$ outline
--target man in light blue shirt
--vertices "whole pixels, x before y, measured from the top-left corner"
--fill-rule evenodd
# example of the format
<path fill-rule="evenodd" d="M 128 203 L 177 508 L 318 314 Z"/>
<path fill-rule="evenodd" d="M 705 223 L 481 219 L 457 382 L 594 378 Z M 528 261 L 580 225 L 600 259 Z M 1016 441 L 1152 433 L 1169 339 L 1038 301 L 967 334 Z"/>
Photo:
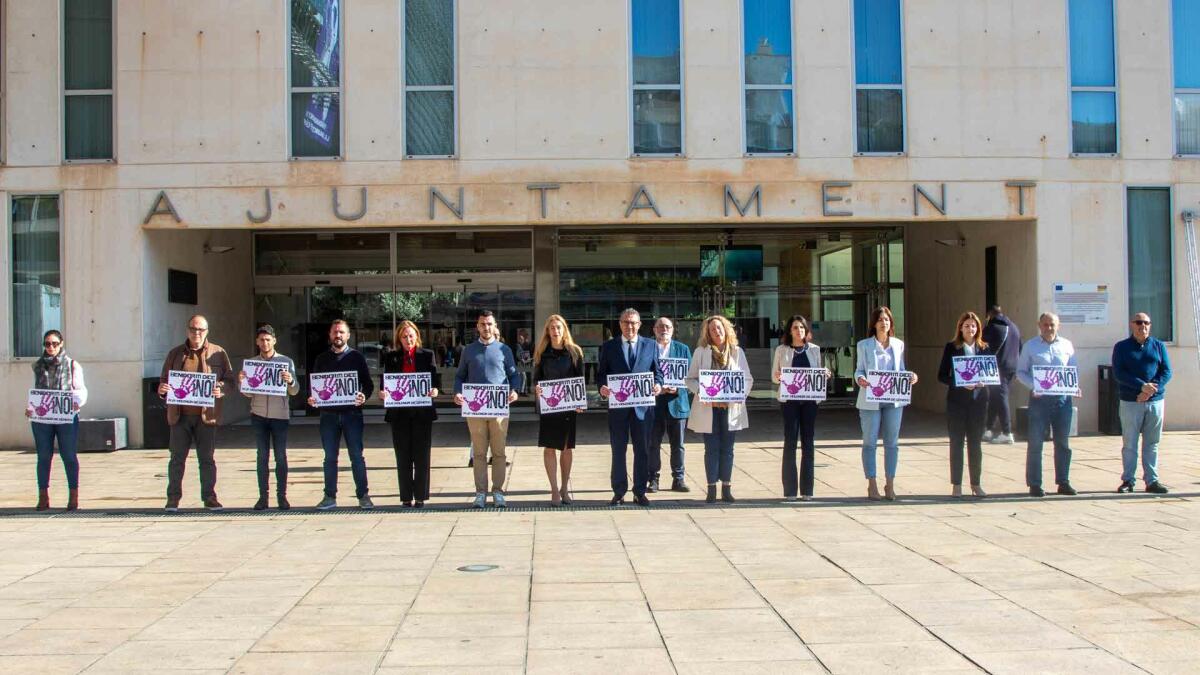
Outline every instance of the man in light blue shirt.
<path fill-rule="evenodd" d="M 1020 353 L 1016 376 L 1032 393 L 1028 411 L 1028 428 L 1026 478 L 1030 496 L 1041 497 L 1045 495 L 1042 485 L 1042 448 L 1048 427 L 1053 433 L 1055 477 L 1058 495 L 1076 495 L 1076 491 L 1069 483 L 1070 456 L 1069 437 L 1073 419 L 1073 401 L 1071 396 L 1040 394 L 1032 373 L 1032 366 L 1076 366 L 1074 348 L 1070 341 L 1058 335 L 1059 319 L 1057 315 L 1047 312 L 1039 317 L 1039 335 L 1026 342 Z"/>
<path fill-rule="evenodd" d="M 516 400 L 523 381 L 522 373 L 517 369 L 513 353 L 508 346 L 499 341 L 499 331 L 494 314 L 488 310 L 480 310 L 476 324 L 479 340 L 464 347 L 455 377 L 454 402 L 461 407 L 465 403 L 462 393 L 464 384 L 509 384 L 509 404 Z M 491 448 L 492 464 L 492 492 L 495 506 L 503 508 L 506 504 L 503 488 L 506 475 L 506 443 L 509 418 L 466 418 L 472 443 L 475 489 L 474 508 L 485 507 L 488 482 L 488 467 L 487 452 Z"/>

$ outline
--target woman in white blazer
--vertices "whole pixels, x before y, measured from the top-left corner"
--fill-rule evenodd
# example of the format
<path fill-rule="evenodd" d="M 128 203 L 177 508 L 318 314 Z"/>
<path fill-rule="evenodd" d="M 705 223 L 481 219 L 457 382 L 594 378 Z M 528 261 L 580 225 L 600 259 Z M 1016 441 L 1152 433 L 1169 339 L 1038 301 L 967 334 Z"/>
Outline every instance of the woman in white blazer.
<path fill-rule="evenodd" d="M 867 372 L 871 370 L 906 371 L 904 343 L 894 336 L 894 322 L 889 307 L 878 307 L 871 314 L 871 336 L 857 343 L 857 362 L 855 378 L 859 388 L 856 406 L 859 411 L 862 434 L 862 462 L 865 476 L 868 481 L 868 498 L 876 501 L 880 499 L 876 478 L 876 447 L 881 435 L 885 451 L 885 499 L 895 501 L 894 480 L 898 462 L 898 440 L 904 404 L 867 402 L 866 398 Z M 918 380 L 917 374 L 909 372 L 910 382 L 915 385 Z"/>
<path fill-rule="evenodd" d="M 704 460 L 707 483 L 706 503 L 716 503 L 716 484 L 720 479 L 722 501 L 731 503 L 735 501 L 731 491 L 735 432 L 748 427 L 748 415 L 745 403 L 709 403 L 698 400 L 700 370 L 738 370 L 744 372 L 746 392 L 751 391 L 753 380 L 744 352 L 740 347 L 732 324 L 724 316 L 711 316 L 703 322 L 700 337 L 685 379 L 688 390 L 697 395 L 687 423 L 688 428 L 702 435 L 705 448 Z"/>
<path fill-rule="evenodd" d="M 782 465 L 782 478 L 785 501 L 796 501 L 798 493 L 803 501 L 812 500 L 814 488 L 815 426 L 818 404 L 814 401 L 781 401 L 780 405 L 783 418 L 784 443 Z M 779 386 L 783 368 L 822 368 L 821 347 L 811 342 L 811 329 L 808 320 L 803 315 L 794 315 L 788 320 L 787 329 L 774 353 L 772 367 L 772 382 Z M 802 449 L 799 475 L 797 474 L 796 451 L 798 439 Z"/>

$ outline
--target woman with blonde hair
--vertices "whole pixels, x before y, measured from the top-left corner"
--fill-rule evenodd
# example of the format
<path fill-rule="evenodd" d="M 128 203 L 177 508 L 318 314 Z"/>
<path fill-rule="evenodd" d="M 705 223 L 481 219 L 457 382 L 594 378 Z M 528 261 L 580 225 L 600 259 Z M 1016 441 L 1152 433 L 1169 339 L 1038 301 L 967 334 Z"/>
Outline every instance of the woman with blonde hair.
<path fill-rule="evenodd" d="M 753 380 L 745 354 L 739 346 L 734 326 L 725 316 L 713 315 L 704 320 L 695 352 L 685 379 L 688 389 L 697 396 L 687 424 L 688 428 L 703 435 L 705 450 L 705 469 L 707 485 L 706 503 L 716 503 L 716 483 L 721 481 L 721 500 L 728 503 L 735 502 L 731 489 L 735 435 L 737 431 L 748 428 L 748 414 L 745 403 L 708 403 L 699 400 L 699 374 L 701 370 L 736 370 L 744 373 L 746 392 L 751 391 Z"/>
<path fill-rule="evenodd" d="M 387 408 L 385 418 L 391 428 L 398 475 L 400 497 L 403 506 L 421 508 L 430 496 L 430 477 L 432 424 L 437 417 L 436 408 L 432 405 L 417 407 Z M 434 352 L 421 347 L 420 331 L 412 321 L 404 320 L 398 324 L 394 338 L 396 349 L 386 354 L 383 359 L 383 373 L 418 373 L 427 372 L 431 374 L 431 399 L 436 397 L 441 383 Z M 381 374 L 379 393 L 380 400 L 385 400 L 388 394 L 383 385 Z"/>
<path fill-rule="evenodd" d="M 981 499 L 987 495 L 981 488 L 982 438 L 987 412 L 988 398 L 986 386 L 978 384 L 967 384 L 961 387 L 955 386 L 953 357 L 988 355 L 992 353 L 987 343 L 982 340 L 982 322 L 974 312 L 965 312 L 958 319 L 953 340 L 945 345 L 938 372 L 938 380 L 947 386 L 946 413 L 948 431 L 950 442 L 950 457 L 952 496 L 962 498 L 963 450 L 965 440 L 972 495 Z"/>
<path fill-rule="evenodd" d="M 539 446 L 543 448 L 543 459 L 551 491 L 551 506 L 568 505 L 572 502 L 569 491 L 569 484 L 576 433 L 576 415 L 582 409 L 539 414 Z M 582 349 L 574 342 L 564 317 L 555 314 L 548 317 L 533 356 L 533 379 L 535 395 L 541 400 L 542 381 L 568 378 L 583 377 L 584 367 Z M 561 467 L 561 484 L 557 479 Z M 561 452 L 561 460 L 556 456 L 556 452 Z"/>

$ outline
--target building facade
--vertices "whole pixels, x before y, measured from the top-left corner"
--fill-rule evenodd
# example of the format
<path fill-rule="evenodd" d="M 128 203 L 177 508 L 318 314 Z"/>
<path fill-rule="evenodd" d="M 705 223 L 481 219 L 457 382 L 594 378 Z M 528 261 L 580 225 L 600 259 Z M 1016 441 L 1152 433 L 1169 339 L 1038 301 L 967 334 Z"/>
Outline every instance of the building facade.
<path fill-rule="evenodd" d="M 682 338 L 693 342 L 700 318 L 721 311 L 733 319 L 751 359 L 764 405 L 770 399 L 769 353 L 789 315 L 808 315 L 835 373 L 830 397 L 850 397 L 855 340 L 864 336 L 871 307 L 890 304 L 918 372 L 917 406 L 940 410 L 945 392 L 932 375 L 959 314 L 998 302 L 1031 338 L 1039 311 L 1058 309 L 1081 366 L 1080 429 L 1097 429 L 1099 374 L 1135 310 L 1153 314 L 1155 334 L 1168 341 L 1176 374 L 1168 395 L 1168 428 L 1197 428 L 1200 414 L 1184 394 L 1200 384 L 1185 212 L 1200 210 L 1200 49 L 1200 0 L 229 0 L 143 2 L 136 0 L 3 0 L 1 193 L 7 205 L 0 270 L 10 289 L 0 297 L 0 446 L 28 445 L 29 428 L 20 414 L 43 329 L 62 328 L 70 352 L 86 366 L 92 394 L 86 415 L 128 417 L 133 444 L 142 443 L 142 379 L 154 376 L 193 312 L 209 317 L 212 339 L 238 357 L 252 353 L 254 324 L 270 321 L 302 371 L 323 346 L 325 328 L 334 317 L 351 321 L 354 343 L 376 364 L 398 320 L 413 319 L 449 369 L 482 307 L 496 311 L 507 342 L 530 352 L 546 315 L 563 313 L 584 348 L 597 347 L 625 307 L 676 318 Z"/>

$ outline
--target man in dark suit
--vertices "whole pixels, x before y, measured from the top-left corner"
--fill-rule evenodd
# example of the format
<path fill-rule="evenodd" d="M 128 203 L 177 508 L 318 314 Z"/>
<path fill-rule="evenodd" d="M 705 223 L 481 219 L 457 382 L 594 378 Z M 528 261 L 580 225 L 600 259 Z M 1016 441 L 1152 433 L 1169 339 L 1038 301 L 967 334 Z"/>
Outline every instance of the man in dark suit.
<path fill-rule="evenodd" d="M 654 421 L 655 407 L 651 405 L 631 408 L 608 409 L 608 417 L 612 455 L 611 485 L 614 495 L 610 505 L 620 505 L 629 487 L 626 459 L 626 449 L 631 439 L 634 453 L 633 472 L 633 491 L 636 504 L 647 506 L 649 502 L 645 494 L 649 475 L 648 464 L 649 433 Z M 653 373 L 655 378 L 653 393 L 657 396 L 661 391 L 662 375 L 658 368 L 658 351 L 654 340 L 637 335 L 641 325 L 639 313 L 633 309 L 625 309 L 620 316 L 621 336 L 603 343 L 598 356 L 597 381 L 600 385 L 600 395 L 607 400 L 609 394 L 608 375 L 644 372 Z"/>
<path fill-rule="evenodd" d="M 1003 444 L 1013 444 L 1013 439 L 1009 401 L 1009 388 L 1017 370 L 1017 364 L 1022 342 L 1019 329 L 1003 312 L 999 305 L 992 305 L 988 312 L 988 323 L 983 331 L 983 339 L 996 356 L 1000 373 L 1001 385 L 988 386 L 988 407 L 985 423 L 984 441 Z M 1000 432 L 994 436 L 992 430 L 998 425 Z"/>

